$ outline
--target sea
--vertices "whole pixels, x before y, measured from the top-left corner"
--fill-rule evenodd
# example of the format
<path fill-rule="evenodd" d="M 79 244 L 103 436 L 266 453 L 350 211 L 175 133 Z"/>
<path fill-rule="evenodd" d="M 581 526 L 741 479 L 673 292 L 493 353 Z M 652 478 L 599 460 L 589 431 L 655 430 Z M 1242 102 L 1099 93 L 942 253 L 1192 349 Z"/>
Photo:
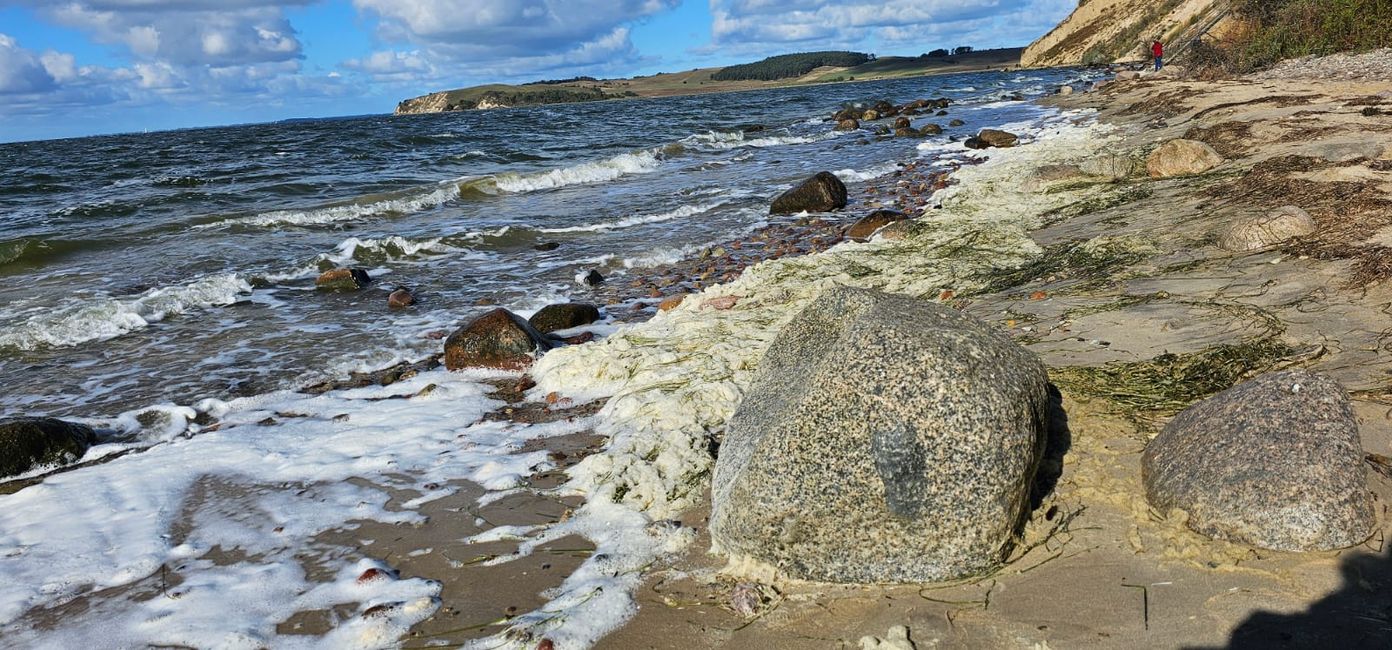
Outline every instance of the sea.
<path fill-rule="evenodd" d="M 284 641 L 274 623 L 295 610 L 364 601 L 353 589 L 375 559 L 345 563 L 339 576 L 316 582 L 295 562 L 296 544 L 271 544 L 225 507 L 197 522 L 203 533 L 186 532 L 189 495 L 212 480 L 228 480 L 260 494 L 259 512 L 283 523 L 275 535 L 307 541 L 355 519 L 412 519 L 372 488 L 343 481 L 406 475 L 416 486 L 466 479 L 490 489 L 512 488 L 538 457 L 516 454 L 523 433 L 471 428 L 468 454 L 437 460 L 463 434 L 441 423 L 471 423 L 490 407 L 476 376 L 430 380 L 441 398 L 433 407 L 387 401 L 425 382 L 312 398 L 294 392 L 309 384 L 426 357 L 440 350 L 439 332 L 452 330 L 495 304 L 525 315 L 551 302 L 586 300 L 592 290 L 579 279 L 593 269 L 615 282 L 767 226 L 770 199 L 816 171 L 832 171 L 852 188 L 892 173 L 905 161 L 962 151 L 960 141 L 981 128 L 1031 124 L 1052 111 L 1033 102 L 1063 85 L 1086 86 L 1104 71 L 1053 69 L 983 72 L 690 96 L 421 115 L 373 115 L 0 144 L 0 417 L 47 416 L 87 422 L 111 438 L 88 453 L 87 464 L 0 498 L 0 638 L 22 639 L 24 647 L 65 647 L 92 642 L 209 647 L 389 647 L 412 622 L 432 612 L 431 576 L 400 582 L 393 603 L 414 603 L 383 627 Z M 916 115 L 912 124 L 941 123 L 944 134 L 920 139 L 837 131 L 830 116 L 843 105 L 949 98 L 948 115 Z M 87 614 L 59 623 L 33 613 L 145 580 L 181 561 L 188 596 L 86 603 Z M 316 291 L 318 273 L 337 266 L 361 267 L 375 280 L 361 292 Z M 293 484 L 316 489 L 313 508 L 261 487 Z M 397 287 L 410 287 L 420 302 L 409 309 L 388 310 L 386 296 Z M 220 431 L 191 426 L 199 412 L 246 424 Z M 276 580 L 285 590 L 238 591 L 247 580 Z M 240 550 L 242 562 L 208 559 L 211 548 Z M 281 426 L 255 426 L 266 413 L 280 414 Z"/>

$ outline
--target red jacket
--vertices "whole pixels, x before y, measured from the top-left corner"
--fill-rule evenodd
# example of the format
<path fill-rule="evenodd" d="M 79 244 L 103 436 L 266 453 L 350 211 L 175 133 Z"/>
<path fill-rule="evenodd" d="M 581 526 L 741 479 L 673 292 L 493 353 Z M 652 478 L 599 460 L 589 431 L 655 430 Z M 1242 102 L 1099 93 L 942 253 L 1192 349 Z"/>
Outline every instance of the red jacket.
<path fill-rule="evenodd" d="M 1163 45 L 1157 41 L 1153 43 L 1151 49 L 1154 57 L 1159 57 L 1163 56 Z"/>

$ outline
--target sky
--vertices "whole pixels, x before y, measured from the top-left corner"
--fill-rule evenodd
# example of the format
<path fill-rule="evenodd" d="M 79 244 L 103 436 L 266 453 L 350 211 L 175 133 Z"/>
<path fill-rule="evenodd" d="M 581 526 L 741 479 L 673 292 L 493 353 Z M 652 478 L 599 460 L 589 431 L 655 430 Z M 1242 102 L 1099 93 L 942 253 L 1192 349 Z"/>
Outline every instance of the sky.
<path fill-rule="evenodd" d="M 941 47 L 972 46 L 978 48 L 1023 46 L 1049 30 L 1072 10 L 1076 0 L 0 0 L 0 142 L 302 118 L 391 112 L 398 101 L 430 92 L 484 83 L 512 83 L 579 76 L 620 77 L 742 63 L 781 53 L 834 49 L 913 56 Z"/>

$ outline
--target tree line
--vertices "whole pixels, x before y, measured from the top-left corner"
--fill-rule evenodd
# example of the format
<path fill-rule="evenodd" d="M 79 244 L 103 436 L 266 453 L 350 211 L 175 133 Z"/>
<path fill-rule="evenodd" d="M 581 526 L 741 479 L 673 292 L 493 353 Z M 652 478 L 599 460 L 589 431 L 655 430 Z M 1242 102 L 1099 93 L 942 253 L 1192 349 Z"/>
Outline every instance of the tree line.
<path fill-rule="evenodd" d="M 844 67 L 854 67 L 874 60 L 874 55 L 847 51 L 822 51 L 773 56 L 757 62 L 726 67 L 711 75 L 712 80 L 723 81 L 755 80 L 768 81 L 802 76 L 819 67 L 827 66 Z"/>

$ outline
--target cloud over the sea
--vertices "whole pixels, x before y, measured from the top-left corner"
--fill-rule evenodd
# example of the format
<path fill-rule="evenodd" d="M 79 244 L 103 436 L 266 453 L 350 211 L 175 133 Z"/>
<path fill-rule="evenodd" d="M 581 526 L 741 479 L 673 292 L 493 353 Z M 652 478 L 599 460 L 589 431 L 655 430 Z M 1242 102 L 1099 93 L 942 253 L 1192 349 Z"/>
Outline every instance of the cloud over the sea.
<path fill-rule="evenodd" d="M 506 77 L 561 70 L 618 72 L 641 58 L 629 37 L 632 23 L 676 7 L 682 0 L 352 0 L 355 7 L 379 20 L 378 35 L 383 41 L 410 43 L 436 66 L 468 66 L 474 74 Z"/>
<path fill-rule="evenodd" d="M 775 51 L 865 47 L 872 44 L 921 45 L 923 50 L 959 45 L 988 46 L 1023 45 L 1049 30 L 1076 6 L 1071 0 L 709 0 L 712 17 L 712 48 Z"/>

